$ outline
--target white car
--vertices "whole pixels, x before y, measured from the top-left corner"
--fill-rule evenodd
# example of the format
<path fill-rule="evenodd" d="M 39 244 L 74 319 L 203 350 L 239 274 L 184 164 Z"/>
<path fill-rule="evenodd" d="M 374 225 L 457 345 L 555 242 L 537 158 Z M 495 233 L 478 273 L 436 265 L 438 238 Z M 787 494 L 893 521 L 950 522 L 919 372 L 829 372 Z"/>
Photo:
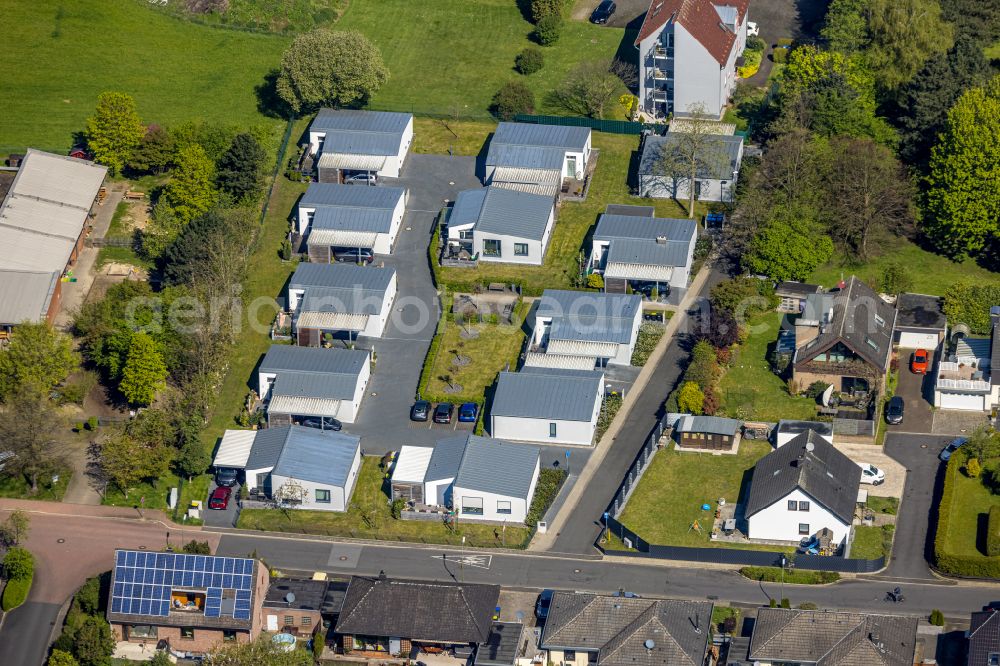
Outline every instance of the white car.
<path fill-rule="evenodd" d="M 747 27 L 747 36 L 759 36 L 759 32 L 760 32 L 758 23 L 753 22 L 748 22 Z"/>
<path fill-rule="evenodd" d="M 881 485 L 885 479 L 885 472 L 871 464 L 867 463 L 857 463 L 862 470 L 861 479 L 861 484 L 868 484 L 876 486 Z"/>

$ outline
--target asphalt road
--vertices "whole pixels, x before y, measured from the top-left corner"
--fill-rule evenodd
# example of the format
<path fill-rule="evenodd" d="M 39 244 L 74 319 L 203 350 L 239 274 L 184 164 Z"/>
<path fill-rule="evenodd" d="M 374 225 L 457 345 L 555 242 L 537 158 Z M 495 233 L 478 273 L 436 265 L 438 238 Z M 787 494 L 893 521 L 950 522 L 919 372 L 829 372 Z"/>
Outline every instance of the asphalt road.
<path fill-rule="evenodd" d="M 552 551 L 562 553 L 595 553 L 594 543 L 601 529 L 599 520 L 614 495 L 626 472 L 662 413 L 663 404 L 680 377 L 689 355 L 685 345 L 680 343 L 685 333 L 684 322 L 655 369 L 652 377 L 646 388 L 636 399 L 619 434 L 613 441 L 600 471 L 594 475 L 574 511 L 557 536 Z M 723 272 L 713 268 L 699 295 L 706 296 L 714 285 L 727 278 Z M 674 316 L 685 316 L 683 312 Z"/>
<path fill-rule="evenodd" d="M 45 661 L 48 645 L 48 638 L 54 627 L 61 604 L 57 603 L 46 603 L 28 602 L 7 615 L 0 630 L 0 664 L 37 665 Z"/>

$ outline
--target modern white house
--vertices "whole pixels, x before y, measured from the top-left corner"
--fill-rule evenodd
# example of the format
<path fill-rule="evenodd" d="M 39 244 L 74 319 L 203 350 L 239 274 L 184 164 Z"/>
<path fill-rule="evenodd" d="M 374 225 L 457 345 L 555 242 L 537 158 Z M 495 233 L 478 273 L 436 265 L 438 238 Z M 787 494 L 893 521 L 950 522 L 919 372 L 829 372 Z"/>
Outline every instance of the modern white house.
<path fill-rule="evenodd" d="M 591 128 L 507 122 L 500 122 L 491 140 L 485 162 L 484 184 L 554 197 L 560 192 L 565 180 L 581 180 L 585 178 L 591 157 Z"/>
<path fill-rule="evenodd" d="M 991 310 L 992 334 L 990 338 L 958 337 L 953 352 L 937 363 L 937 372 L 934 390 L 934 406 L 941 409 L 989 412 L 1000 405 L 1000 306 L 993 306 Z"/>
<path fill-rule="evenodd" d="M 670 131 L 663 136 L 649 135 L 644 139 L 638 172 L 640 196 L 652 198 L 671 198 L 683 201 L 689 200 L 691 189 L 690 167 L 679 160 L 670 157 L 671 152 L 682 150 L 683 133 Z M 705 138 L 708 142 L 699 158 L 694 183 L 696 201 L 721 202 L 733 202 L 743 155 L 743 138 L 737 135 L 713 134 Z"/>
<path fill-rule="evenodd" d="M 367 249 L 376 254 L 391 254 L 404 216 L 408 193 L 404 187 L 367 187 L 325 183 L 311 183 L 298 204 L 296 226 L 299 235 L 306 238 L 310 259 L 314 262 L 331 262 L 334 248 Z"/>
<path fill-rule="evenodd" d="M 809 421 L 782 419 L 778 423 L 774 431 L 774 447 L 779 448 L 792 441 L 801 435 L 810 431 L 826 440 L 830 444 L 834 444 L 834 432 L 832 422 Z"/>
<path fill-rule="evenodd" d="M 679 304 L 687 292 L 697 238 L 697 225 L 695 220 L 653 217 L 653 208 L 633 206 L 615 206 L 601 216 L 593 236 L 588 266 L 590 271 L 603 276 L 605 292 L 622 294 L 630 290 L 647 298 L 661 300 L 671 304 Z"/>
<path fill-rule="evenodd" d="M 526 366 L 588 370 L 614 365 L 630 365 L 642 317 L 641 299 L 638 295 L 615 294 L 546 289 L 535 307 L 529 352 L 525 362 Z"/>
<path fill-rule="evenodd" d="M 860 488 L 861 472 L 860 466 L 838 450 L 823 437 L 809 430 L 760 459 L 754 468 L 745 507 L 747 535 L 750 539 L 795 542 L 811 537 L 825 528 L 832 532 L 832 544 L 841 545 L 850 533 Z"/>
<path fill-rule="evenodd" d="M 413 138 L 413 114 L 357 110 L 325 109 L 320 110 L 309 128 L 310 152 L 316 159 L 319 182 L 341 182 L 352 174 L 372 174 L 378 177 L 398 178 Z"/>
<path fill-rule="evenodd" d="M 516 373 L 501 371 L 489 417 L 489 432 L 494 438 L 554 444 L 592 445 L 604 396 L 604 373 L 599 370 L 576 370 L 526 366 Z"/>
<path fill-rule="evenodd" d="M 397 294 L 397 274 L 393 267 L 362 266 L 351 264 L 323 264 L 303 263 L 298 266 L 289 283 L 288 290 L 288 310 L 293 313 L 293 326 L 294 334 L 300 346 L 320 346 L 324 339 L 346 338 L 349 344 L 359 336 L 381 337 L 392 313 L 392 306 Z"/>
<path fill-rule="evenodd" d="M 227 430 L 218 447 L 213 464 L 216 469 L 226 468 L 240 470 L 244 473 L 246 486 L 250 492 L 257 493 L 286 507 L 343 512 L 348 506 L 361 466 L 360 437 L 293 425 L 254 431 Z"/>
<path fill-rule="evenodd" d="M 357 418 L 371 373 L 370 351 L 365 350 L 327 349 L 285 345 L 272 345 L 258 368 L 258 395 L 266 407 L 269 425 L 276 426 L 294 423 L 309 422 L 321 427 L 329 427 L 326 419 L 336 419 L 345 423 L 353 423 Z"/>
<path fill-rule="evenodd" d="M 900 293 L 897 298 L 896 303 L 897 315 L 895 344 L 902 349 L 923 349 L 934 352 L 945 339 L 947 331 L 947 319 L 943 309 L 943 298 L 936 296 L 908 293 Z"/>
<path fill-rule="evenodd" d="M 424 505 L 451 508 L 462 519 L 519 524 L 525 522 L 540 472 L 540 450 L 536 447 L 466 434 L 441 439 L 433 448 L 403 446 L 395 461 L 391 479 L 392 496 Z"/>
<path fill-rule="evenodd" d="M 737 82 L 737 60 L 743 53 L 746 43 L 749 0 L 652 0 L 634 44 L 638 51 L 639 91 L 638 99 L 643 115 L 654 120 L 662 120 L 672 115 L 682 116 L 697 106 L 702 106 L 712 116 L 720 118 Z"/>
<path fill-rule="evenodd" d="M 552 195 L 530 193 L 494 186 L 460 192 L 449 212 L 447 220 L 447 241 L 453 254 L 460 248 L 472 257 L 481 261 L 541 265 L 551 236 L 555 220 L 555 200 Z"/>

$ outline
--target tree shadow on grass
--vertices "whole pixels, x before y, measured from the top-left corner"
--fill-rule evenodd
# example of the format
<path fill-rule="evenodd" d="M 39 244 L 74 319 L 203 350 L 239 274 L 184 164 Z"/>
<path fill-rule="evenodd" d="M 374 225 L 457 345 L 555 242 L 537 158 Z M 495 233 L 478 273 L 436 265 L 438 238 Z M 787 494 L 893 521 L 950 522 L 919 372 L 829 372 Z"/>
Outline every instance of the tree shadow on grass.
<path fill-rule="evenodd" d="M 263 115 L 273 118 L 287 119 L 294 116 L 293 110 L 289 106 L 277 93 L 276 86 L 280 72 L 276 68 L 265 74 L 263 81 L 255 86 L 254 90 L 257 101 L 257 111 Z"/>

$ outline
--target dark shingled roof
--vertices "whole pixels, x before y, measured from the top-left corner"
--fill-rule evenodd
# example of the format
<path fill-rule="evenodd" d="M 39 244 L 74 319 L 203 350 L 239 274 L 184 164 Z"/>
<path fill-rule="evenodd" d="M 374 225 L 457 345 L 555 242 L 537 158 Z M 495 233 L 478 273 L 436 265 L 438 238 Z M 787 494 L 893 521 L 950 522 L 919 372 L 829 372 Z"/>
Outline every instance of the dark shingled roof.
<path fill-rule="evenodd" d="M 704 663 L 713 606 L 711 602 L 672 600 L 653 600 L 556 592 L 552 598 L 542 636 L 541 647 L 548 649 L 568 649 L 598 652 L 598 662 L 603 666 L 661 666 L 700 665 Z M 645 647 L 646 640 L 653 640 L 652 650 Z"/>
<path fill-rule="evenodd" d="M 489 634 L 485 643 L 480 644 L 476 652 L 475 666 L 512 666 L 518 655 L 521 635 L 523 627 L 522 623 L 504 622 L 494 622 L 491 627 Z"/>
<path fill-rule="evenodd" d="M 802 298 L 812 293 L 818 293 L 821 289 L 820 285 L 791 281 L 783 281 L 776 286 L 775 291 L 777 296 L 797 297 Z"/>
<path fill-rule="evenodd" d="M 860 467 L 815 432 L 809 431 L 798 436 L 758 461 L 754 469 L 746 509 L 746 518 L 751 516 L 781 500 L 798 487 L 846 523 L 850 523 L 853 517 L 861 475 Z M 807 450 L 807 444 L 812 444 L 812 450 Z"/>
<path fill-rule="evenodd" d="M 946 328 L 947 321 L 943 308 L 943 299 L 939 297 L 919 294 L 902 293 L 897 297 L 897 329 L 904 328 L 942 330 Z"/>
<path fill-rule="evenodd" d="M 319 611 L 324 603 L 328 582 L 324 581 L 307 579 L 282 579 L 272 579 L 266 594 L 263 606 L 267 608 L 307 610 Z M 291 603 L 286 600 L 289 593 L 295 595 Z"/>
<path fill-rule="evenodd" d="M 968 666 L 988 666 L 990 653 L 1000 653 L 1000 614 L 995 610 L 991 609 L 972 613 L 968 638 Z"/>
<path fill-rule="evenodd" d="M 758 611 L 750 649 L 750 660 L 784 663 L 814 663 L 818 666 L 912 666 L 916 647 L 917 618 L 900 616 L 771 608 L 763 608 Z"/>
<path fill-rule="evenodd" d="M 493 614 L 499 598 L 500 587 L 495 585 L 446 583 L 429 581 L 412 581 L 383 577 L 352 577 L 335 631 L 340 634 L 385 637 L 391 636 L 423 641 L 460 644 L 485 642 L 489 633 Z"/>

